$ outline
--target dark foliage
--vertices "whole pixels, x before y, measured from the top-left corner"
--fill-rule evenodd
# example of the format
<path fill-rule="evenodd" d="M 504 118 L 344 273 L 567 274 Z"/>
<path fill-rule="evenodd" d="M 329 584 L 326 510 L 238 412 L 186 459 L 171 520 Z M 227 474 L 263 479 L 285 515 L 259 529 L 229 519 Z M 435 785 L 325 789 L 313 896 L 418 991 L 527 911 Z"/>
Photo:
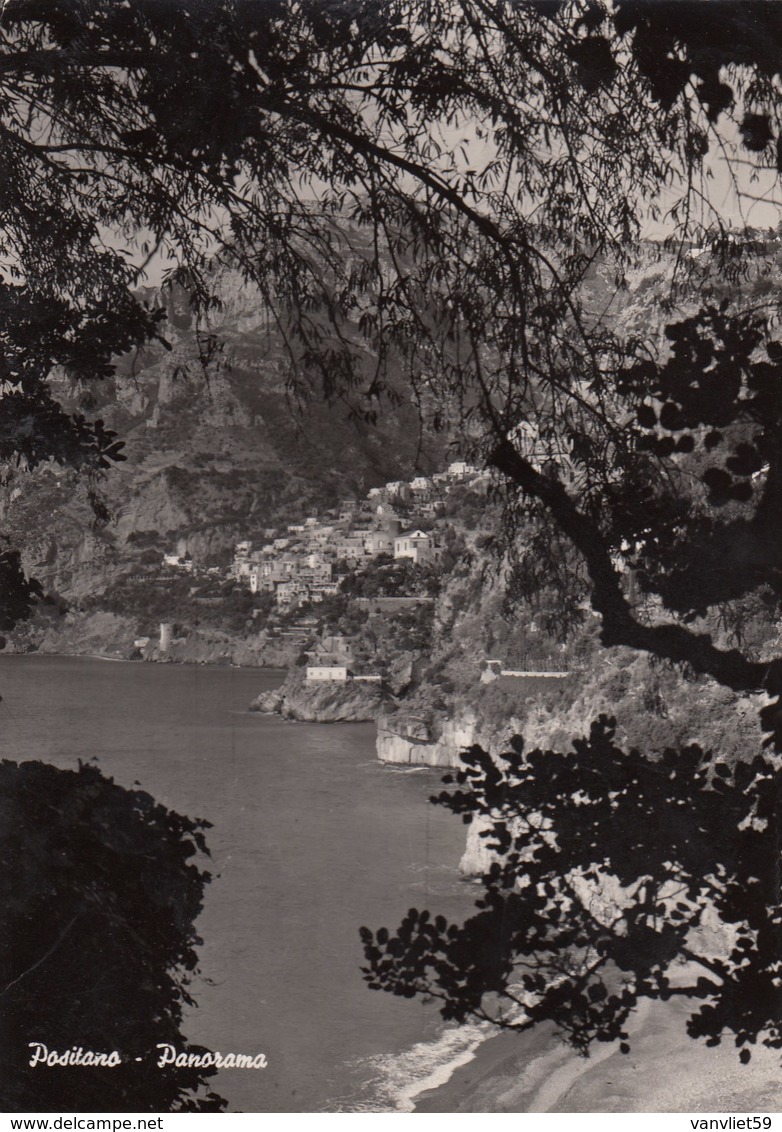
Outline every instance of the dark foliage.
<path fill-rule="evenodd" d="M 689 505 L 645 498 L 689 441 L 665 436 L 639 447 L 623 427 L 625 406 L 613 396 L 627 353 L 580 293 L 598 264 L 606 265 L 621 286 L 631 247 L 666 186 L 679 239 L 678 268 L 685 243 L 723 226 L 717 209 L 701 198 L 709 146 L 728 137 L 732 115 L 755 164 L 774 170 L 778 138 L 777 53 L 771 48 L 780 13 L 764 2 L 575 4 L 473 0 L 435 5 L 414 0 L 325 4 L 320 0 L 172 2 L 93 0 L 7 0 L 0 29 L 0 159 L 3 165 L 1 379 L 9 386 L 0 402 L 0 454 L 32 465 L 47 458 L 98 473 L 122 456 L 117 440 L 100 425 L 65 413 L 46 382 L 55 365 L 79 382 L 111 373 L 112 357 L 160 337 L 161 308 L 146 306 L 134 290 L 148 261 L 160 259 L 191 298 L 200 337 L 218 349 L 206 325 L 221 267 L 237 270 L 256 288 L 285 341 L 285 379 L 300 401 L 341 400 L 369 420 L 413 394 L 432 426 L 461 422 L 481 458 L 495 465 L 563 527 L 551 497 L 501 455 L 521 421 L 533 422 L 550 477 L 562 452 L 570 453 L 594 538 L 607 556 L 623 539 L 620 512 L 631 510 L 630 535 L 649 509 L 670 527 Z M 714 469 L 709 501 L 745 500 L 751 452 L 735 450 L 736 469 Z M 617 480 L 628 486 L 605 531 L 606 499 Z M 458 138 L 465 131 L 487 146 L 474 166 Z M 605 638 L 636 644 L 614 616 Z M 704 649 L 690 644 L 693 662 L 704 667 Z M 594 586 L 595 563 L 584 556 Z M 595 603 L 608 622 L 607 602 Z"/>
<path fill-rule="evenodd" d="M 780 11 L 776 3 L 619 0 L 616 5 L 459 0 L 325 3 L 321 0 L 127 0 L 6 0 L 0 32 L 0 251 L 3 324 L 0 328 L 0 455 L 31 466 L 49 457 L 96 475 L 121 455 L 115 436 L 59 407 L 48 379 L 53 365 L 79 381 L 101 380 L 117 355 L 160 335 L 160 313 L 134 294 L 145 264 L 159 256 L 188 294 L 206 344 L 216 281 L 226 267 L 255 287 L 286 344 L 281 376 L 300 403 L 341 401 L 367 422 L 412 399 L 432 429 L 459 426 L 474 455 L 506 478 L 510 497 L 545 530 L 555 530 L 547 560 L 568 543 L 564 583 L 590 596 L 606 645 L 625 645 L 690 667 L 733 689 L 782 693 L 782 659 L 766 663 L 715 645 L 690 619 L 715 605 L 779 588 L 780 357 L 762 322 L 709 306 L 688 320 L 670 316 L 670 358 L 653 338 L 643 350 L 618 338 L 603 310 L 584 297 L 597 270 L 622 287 L 644 224 L 670 206 L 675 279 L 666 302 L 674 305 L 688 282 L 688 244 L 703 241 L 727 284 L 742 280 L 742 253 L 708 196 L 710 148 L 774 176 L 782 153 Z M 723 991 L 700 985 L 705 1002 L 692 1031 L 716 1038 L 720 1009 L 741 1039 L 778 1040 L 767 1010 L 778 1007 L 769 966 L 776 951 L 778 893 L 756 855 L 761 842 L 776 870 L 777 797 L 759 763 L 709 780 L 692 751 L 670 756 L 673 786 L 653 790 L 657 765 L 627 757 L 650 805 L 638 808 L 628 788 L 599 802 L 589 752 L 599 753 L 609 775 L 621 762 L 603 726 L 579 752 L 581 778 L 555 792 L 570 760 L 531 755 L 538 785 L 515 763 L 534 799 L 552 785 L 552 821 L 563 822 L 562 860 L 545 872 L 560 833 L 527 833 L 542 887 L 507 888 L 528 842 L 496 826 L 504 858 L 475 925 L 463 936 L 415 914 L 382 975 L 404 994 L 442 985 L 454 1017 L 476 1008 L 484 992 L 506 994 L 517 948 L 532 959 L 529 1009 L 554 1015 L 578 1043 L 620 1032 L 635 995 L 674 992 L 660 981 L 707 895 L 740 940 L 718 962 Z M 679 921 L 662 896 L 666 927 L 656 926 L 641 877 L 613 862 L 640 894 L 615 938 L 578 911 L 568 925 L 567 868 L 602 868 L 596 825 L 576 837 L 572 808 L 582 794 L 590 800 L 576 816 L 601 815 L 599 839 L 657 835 L 652 815 L 691 804 L 706 829 L 716 808 L 728 826 L 694 875 L 698 830 L 680 840 L 672 867 L 687 889 Z M 664 615 L 637 617 L 622 572 L 631 566 Z M 565 965 L 541 988 L 534 965 L 555 956 Z M 782 744 L 782 711 L 772 702 L 762 720 Z M 617 994 L 608 984 L 612 969 L 631 975 L 630 990 Z M 655 857 L 652 885 L 672 879 Z M 489 791 L 496 771 L 478 760 Z M 471 932 L 485 952 L 478 972 Z M 24 591 L 7 616 L 29 608 Z M 370 961 L 385 963 L 383 938 Z"/>
<path fill-rule="evenodd" d="M 633 474 L 609 493 L 609 504 L 623 546 L 633 545 L 627 556 L 647 589 L 660 594 L 668 607 L 686 615 L 704 614 L 709 607 L 736 599 L 765 585 L 778 594 L 782 594 L 782 539 L 776 506 L 780 485 L 782 442 L 782 352 L 777 341 L 765 341 L 764 323 L 755 316 L 731 316 L 723 309 L 707 308 L 694 317 L 666 327 L 671 353 L 663 365 L 647 356 L 636 361 L 620 376 L 620 391 L 636 403 L 639 463 Z M 668 461 L 673 473 L 661 481 L 650 463 L 644 471 L 643 453 L 652 453 Z"/>
<path fill-rule="evenodd" d="M 32 613 L 36 597 L 42 596 L 41 588 L 38 582 L 26 578 L 22 569 L 20 553 L 16 551 L 6 551 L 0 554 L 0 630 L 10 630 L 20 621 L 28 618 Z"/>
<path fill-rule="evenodd" d="M 395 597 L 433 595 L 438 592 L 442 578 L 442 572 L 438 566 L 414 563 L 411 559 L 394 559 L 388 555 L 378 555 L 371 563 L 345 576 L 340 585 L 341 593 L 367 598 L 388 596 Z"/>
<path fill-rule="evenodd" d="M 475 819 L 494 860 L 485 876 L 476 914 L 461 926 L 412 908 L 397 931 L 362 929 L 369 986 L 407 997 L 422 993 L 441 1000 L 443 1017 L 462 1021 L 473 1015 L 519 1031 L 550 1018 L 578 1051 L 586 1053 L 592 1041 L 620 1041 L 627 1052 L 627 1019 L 640 1000 L 686 996 L 701 1001 L 687 1023 L 690 1035 L 714 1046 L 730 1035 L 745 1062 L 754 1043 L 782 1049 L 782 992 L 777 974 L 782 932 L 779 820 L 782 788 L 777 757 L 764 756 L 730 767 L 695 746 L 666 751 L 654 759 L 615 746 L 613 722 L 602 717 L 570 753 L 525 749 L 518 736 L 496 761 L 478 746 L 464 753 L 465 768 L 455 776 L 459 788 L 432 799 L 470 822 Z"/>
<path fill-rule="evenodd" d="M 197 854 L 206 852 L 203 832 L 208 824 L 168 811 L 144 792 L 120 788 L 92 765 L 68 772 L 39 762 L 0 763 L 0 882 L 4 912 L 0 939 L 3 1039 L 0 1055 L 0 1088 L 3 1110 L 61 1112 L 219 1110 L 224 1102 L 206 1089 L 211 1069 L 156 1067 L 157 1042 L 186 1046 L 181 1030 L 183 1003 L 191 1002 L 189 986 L 197 970 L 195 922 L 210 875 L 193 862 Z M 121 1055 L 120 1067 L 29 1067 L 31 1041 L 63 1053 L 74 1048 Z"/>
<path fill-rule="evenodd" d="M 155 571 L 145 575 L 117 579 L 100 594 L 82 602 L 82 608 L 104 610 L 123 616 L 136 618 L 144 632 L 151 635 L 157 634 L 160 621 L 171 621 L 182 628 L 205 629 L 213 628 L 233 633 L 257 632 L 267 619 L 274 602 L 268 594 L 252 594 L 246 586 L 233 582 L 194 580 L 193 575 L 171 572 L 167 574 Z M 153 559 L 155 566 L 160 563 L 160 555 L 156 552 Z"/>

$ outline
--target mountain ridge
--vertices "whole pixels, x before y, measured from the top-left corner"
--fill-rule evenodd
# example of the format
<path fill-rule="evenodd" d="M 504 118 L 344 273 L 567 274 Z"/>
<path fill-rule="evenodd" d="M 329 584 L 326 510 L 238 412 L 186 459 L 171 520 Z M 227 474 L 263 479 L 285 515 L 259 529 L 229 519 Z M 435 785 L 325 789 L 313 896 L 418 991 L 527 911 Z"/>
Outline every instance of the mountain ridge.
<path fill-rule="evenodd" d="M 144 557 L 178 548 L 204 565 L 226 563 L 235 542 L 272 526 L 336 504 L 344 497 L 363 495 L 369 487 L 437 466 L 445 446 L 444 438 L 422 439 L 415 406 L 405 402 L 375 426 L 351 417 L 348 406 L 314 401 L 302 408 L 290 397 L 282 358 L 283 344 L 271 324 L 260 295 L 243 286 L 239 277 L 225 272 L 220 281 L 221 309 L 211 315 L 208 329 L 199 325 L 185 292 L 179 285 L 145 293 L 146 301 L 166 305 L 165 344 L 159 342 L 116 360 L 116 373 L 99 384 L 79 385 L 58 374 L 52 376 L 53 392 L 67 408 L 104 421 L 123 440 L 125 459 L 94 484 L 49 464 L 29 474 L 8 468 L 0 501 L 0 525 L 11 543 L 22 551 L 25 568 L 49 590 L 75 602 L 100 592 L 111 582 L 138 569 Z"/>

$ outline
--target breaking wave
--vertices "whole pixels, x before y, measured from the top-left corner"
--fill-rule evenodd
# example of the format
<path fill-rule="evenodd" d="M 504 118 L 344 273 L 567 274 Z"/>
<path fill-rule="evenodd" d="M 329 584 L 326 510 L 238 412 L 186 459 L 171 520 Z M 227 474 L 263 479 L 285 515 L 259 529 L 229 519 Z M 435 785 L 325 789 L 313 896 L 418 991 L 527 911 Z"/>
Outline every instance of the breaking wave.
<path fill-rule="evenodd" d="M 357 1059 L 352 1066 L 352 1072 L 364 1080 L 354 1096 L 342 1098 L 332 1111 L 353 1112 L 414 1112 L 416 1098 L 422 1093 L 440 1087 L 448 1081 L 455 1070 L 470 1062 L 483 1041 L 497 1032 L 495 1028 L 484 1024 L 469 1024 L 445 1028 L 435 1039 L 417 1043 L 409 1049 L 393 1054 L 386 1054 Z"/>

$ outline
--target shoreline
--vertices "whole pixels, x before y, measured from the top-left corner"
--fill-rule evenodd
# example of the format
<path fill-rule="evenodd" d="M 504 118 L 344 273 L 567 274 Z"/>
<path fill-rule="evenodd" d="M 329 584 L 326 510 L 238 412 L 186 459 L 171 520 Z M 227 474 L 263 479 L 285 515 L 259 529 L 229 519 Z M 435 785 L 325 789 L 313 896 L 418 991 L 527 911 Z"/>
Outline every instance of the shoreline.
<path fill-rule="evenodd" d="M 754 1048 L 750 1064 L 742 1065 L 732 1041 L 711 1049 L 686 1034 L 686 1019 L 701 1003 L 687 1000 L 662 1002 L 645 1000 L 629 1022 L 630 1054 L 621 1054 L 618 1043 L 594 1043 L 589 1057 L 582 1057 L 558 1037 L 552 1023 L 543 1023 L 524 1034 L 501 1032 L 487 1037 L 467 1063 L 455 1066 L 445 1082 L 416 1096 L 414 1113 L 639 1112 L 702 1113 L 750 1111 L 771 1113 L 780 1111 L 779 1052 L 763 1047 Z"/>
<path fill-rule="evenodd" d="M 742 1066 L 731 1041 L 711 1050 L 686 1035 L 686 1019 L 703 1003 L 679 997 L 664 1003 L 644 1001 L 629 1020 L 631 1053 L 622 1056 L 616 1043 L 595 1043 L 588 1058 L 582 1058 L 558 1037 L 552 1024 L 544 1022 L 523 1034 L 482 1029 L 476 1024 L 442 1028 L 434 1041 L 426 1040 L 394 1056 L 394 1074 L 389 1095 L 396 1108 L 365 1108 L 361 1111 L 391 1111 L 443 1113 L 612 1112 L 778 1112 L 780 1107 L 780 1069 L 778 1052 L 761 1047 L 753 1049 L 751 1063 Z M 7 654 L 7 659 L 96 660 L 134 664 L 142 662 L 99 654 L 35 653 Z M 388 763 L 383 770 L 424 772 L 440 768 Z M 286 669 L 237 664 L 240 669 L 283 675 Z M 179 662 L 181 667 L 227 668 L 198 662 Z"/>
<path fill-rule="evenodd" d="M 489 1046 L 503 1035 L 491 1033 L 483 1033 L 468 1048 L 460 1051 L 449 1061 L 435 1068 L 423 1079 L 412 1083 L 400 1092 L 400 1099 L 408 1103 L 399 1110 L 414 1113 L 456 1111 L 439 1107 L 453 1096 L 457 1097 L 469 1088 L 474 1079 L 474 1074 L 484 1072 L 492 1062 L 489 1056 Z"/>
<path fill-rule="evenodd" d="M 542 1025 L 536 1029 L 523 1034 L 502 1031 L 487 1034 L 474 1050 L 469 1060 L 453 1064 L 447 1078 L 438 1084 L 416 1091 L 413 1112 L 418 1113 L 504 1112 L 536 1110 L 526 1106 L 522 1108 L 508 1107 L 504 1098 L 517 1085 L 528 1076 L 537 1064 L 549 1059 L 556 1050 L 557 1040 L 552 1032 L 546 1033 L 546 1027 Z"/>
<path fill-rule="evenodd" d="M 46 658 L 79 660 L 80 659 L 89 659 L 133 665 L 143 665 L 174 664 L 180 667 L 205 667 L 211 669 L 237 669 L 270 673 L 287 673 L 288 667 L 276 665 L 259 665 L 224 663 L 214 663 L 206 661 L 184 661 L 168 659 L 164 661 L 139 658 L 121 657 L 96 653 L 44 652 L 33 650 L 25 652 L 0 651 L 0 659 L 15 659 Z"/>

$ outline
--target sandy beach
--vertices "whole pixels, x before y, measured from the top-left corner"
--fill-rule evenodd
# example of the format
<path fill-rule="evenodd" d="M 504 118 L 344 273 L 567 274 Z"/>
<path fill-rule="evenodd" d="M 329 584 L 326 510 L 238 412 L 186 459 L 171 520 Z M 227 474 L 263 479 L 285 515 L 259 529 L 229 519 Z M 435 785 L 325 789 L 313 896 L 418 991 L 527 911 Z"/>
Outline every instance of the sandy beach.
<path fill-rule="evenodd" d="M 782 1059 L 778 1050 L 755 1049 L 749 1065 L 741 1065 L 733 1042 L 712 1049 L 686 1036 L 685 1021 L 692 1007 L 686 1000 L 642 1004 L 630 1027 L 631 1053 L 619 1053 L 618 1043 L 596 1045 L 588 1058 L 582 1058 L 557 1038 L 552 1026 L 542 1026 L 526 1034 L 501 1033 L 485 1041 L 469 1063 L 457 1069 L 443 1086 L 419 1096 L 415 1112 L 722 1112 L 761 1113 L 782 1111 Z"/>

